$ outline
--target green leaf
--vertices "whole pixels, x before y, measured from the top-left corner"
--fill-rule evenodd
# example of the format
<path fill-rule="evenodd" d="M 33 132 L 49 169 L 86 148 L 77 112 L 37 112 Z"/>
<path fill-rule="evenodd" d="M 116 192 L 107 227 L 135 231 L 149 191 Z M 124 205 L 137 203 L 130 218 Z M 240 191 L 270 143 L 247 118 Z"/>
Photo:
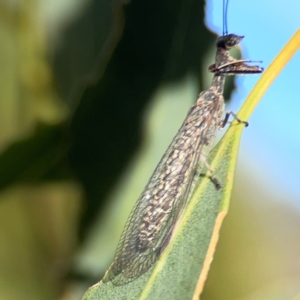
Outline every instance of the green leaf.
<path fill-rule="evenodd" d="M 200 176 L 195 186 L 194 191 L 187 205 L 180 222 L 176 229 L 172 240 L 155 265 L 151 269 L 136 280 L 122 286 L 114 286 L 111 282 L 104 284 L 100 282 L 88 290 L 83 299 L 88 300 L 111 299 L 165 299 L 181 299 L 197 299 L 202 291 L 213 256 L 218 238 L 220 226 L 228 210 L 240 140 L 244 125 L 234 121 L 222 139 L 209 155 L 208 160 L 222 186 L 221 190 L 216 189 L 209 176 Z M 300 29 L 280 53 L 261 78 L 240 110 L 239 117 L 244 120 L 248 119 L 262 96 L 275 78 L 280 72 L 288 61 L 300 46 Z"/>

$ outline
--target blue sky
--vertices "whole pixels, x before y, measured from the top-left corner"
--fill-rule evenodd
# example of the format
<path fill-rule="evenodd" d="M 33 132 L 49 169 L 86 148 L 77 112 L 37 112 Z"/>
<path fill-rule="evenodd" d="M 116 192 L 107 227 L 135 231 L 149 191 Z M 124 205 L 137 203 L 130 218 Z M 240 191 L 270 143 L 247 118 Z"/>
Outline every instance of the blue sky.
<path fill-rule="evenodd" d="M 250 125 L 244 132 L 241 148 L 240 157 L 251 162 L 254 171 L 261 172 L 262 178 L 268 176 L 268 183 L 272 189 L 275 186 L 278 191 L 290 196 L 293 202 L 300 208 L 300 100 L 298 86 L 300 86 L 299 72 L 300 62 L 300 54 L 299 50 L 270 88 L 255 111 L 250 120 Z M 228 32 L 246 36 L 241 44 L 244 58 L 263 61 L 262 66 L 267 68 L 274 58 L 300 26 L 300 1 L 294 0 L 281 1 L 265 0 L 230 0 L 228 11 Z M 239 88 L 235 93 L 228 109 L 237 111 L 260 76 L 244 76 L 238 78 Z M 222 0 L 207 1 L 206 12 L 206 22 L 209 28 L 222 35 Z"/>

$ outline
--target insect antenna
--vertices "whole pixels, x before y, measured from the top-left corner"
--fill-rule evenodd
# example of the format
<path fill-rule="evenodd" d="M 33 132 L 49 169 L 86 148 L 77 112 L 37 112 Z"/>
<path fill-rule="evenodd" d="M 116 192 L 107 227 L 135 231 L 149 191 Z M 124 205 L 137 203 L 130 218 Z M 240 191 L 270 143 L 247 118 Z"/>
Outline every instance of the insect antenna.
<path fill-rule="evenodd" d="M 223 36 L 228 35 L 227 21 L 227 17 L 228 5 L 229 0 L 223 0 Z"/>

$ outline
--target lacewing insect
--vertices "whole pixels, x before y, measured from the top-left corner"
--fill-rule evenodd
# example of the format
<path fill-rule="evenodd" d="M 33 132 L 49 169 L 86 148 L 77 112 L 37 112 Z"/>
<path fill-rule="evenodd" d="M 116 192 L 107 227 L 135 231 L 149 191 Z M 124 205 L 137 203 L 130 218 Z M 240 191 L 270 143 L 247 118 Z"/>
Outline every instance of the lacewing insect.
<path fill-rule="evenodd" d="M 226 124 L 230 115 L 247 126 L 247 122 L 242 121 L 232 112 L 227 112 L 224 119 L 224 112 L 225 106 L 223 96 L 223 89 L 226 75 L 257 74 L 264 72 L 262 67 L 244 64 L 250 60 L 237 60 L 230 56 L 229 50 L 240 43 L 243 37 L 233 34 L 228 34 L 227 29 L 223 36 L 219 37 L 216 44 L 217 48 L 214 64 L 208 68 L 214 75 L 211 87 L 200 93 L 196 102 L 190 109 L 184 121 L 167 150 L 161 159 L 145 188 L 135 205 L 127 221 L 117 248 L 115 259 L 104 277 L 103 282 L 111 281 L 115 285 L 123 285 L 137 278 L 150 269 L 164 250 L 172 237 L 173 230 L 183 211 L 187 201 L 197 166 L 201 162 L 206 166 L 217 189 L 221 188 L 216 176 L 208 164 L 202 151 L 203 146 L 208 146 L 212 144 L 217 130 L 223 128 Z M 226 20 L 227 5 L 224 5 L 224 19 Z"/>

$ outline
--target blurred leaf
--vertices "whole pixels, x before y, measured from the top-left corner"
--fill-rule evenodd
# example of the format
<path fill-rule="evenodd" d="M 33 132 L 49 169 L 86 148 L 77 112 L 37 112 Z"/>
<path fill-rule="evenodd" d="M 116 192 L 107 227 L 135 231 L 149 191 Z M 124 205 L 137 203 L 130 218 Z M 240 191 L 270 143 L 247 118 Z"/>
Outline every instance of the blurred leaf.
<path fill-rule="evenodd" d="M 33 135 L 25 139 L 15 143 L 6 149 L 0 157 L 0 190 L 5 188 L 18 182 L 36 182 L 50 175 L 50 180 L 64 177 L 71 173 L 61 160 L 66 153 L 67 143 L 64 130 L 61 126 L 40 126 Z M 53 170 L 55 174 L 49 175 Z"/>
<path fill-rule="evenodd" d="M 104 62 L 105 68 L 99 82 L 86 87 L 72 119 L 71 127 L 72 143 L 68 158 L 71 166 L 82 183 L 86 191 L 88 201 L 81 228 L 82 239 L 86 236 L 100 209 L 114 188 L 117 181 L 134 156 L 142 140 L 141 130 L 144 112 L 156 91 L 166 84 L 179 82 L 190 74 L 198 79 L 199 87 L 203 84 L 201 66 L 206 52 L 215 39 L 213 35 L 206 29 L 202 21 L 204 16 L 203 1 L 185 1 L 181 0 L 171 1 L 157 1 L 145 2 L 136 0 L 123 6 L 125 22 L 122 37 L 117 45 L 109 56 L 109 61 Z"/>
<path fill-rule="evenodd" d="M 82 192 L 76 183 L 70 182 L 61 182 L 36 186 L 15 186 L 0 194 L 0 238 L 1 242 L 0 253 L 0 282 L 1 288 L 0 295 L 1 299 L 13 299 L 48 300 L 57 299 L 63 287 L 65 277 L 68 270 L 71 258 L 77 242 L 77 231 L 80 203 Z"/>
<path fill-rule="evenodd" d="M 5 1 L 0 3 L 0 40 L 1 44 L 0 55 L 1 66 L 0 81 L 1 85 L 0 92 L 0 118 L 1 122 L 0 147 L 0 152 L 9 144 L 16 139 L 22 138 L 32 132 L 38 122 L 49 124 L 57 124 L 66 119 L 68 111 L 65 105 L 61 102 L 53 88 L 52 75 L 51 68 L 47 60 L 47 55 L 45 25 L 39 17 L 40 12 L 36 1 L 20 1 L 18 5 L 11 5 Z"/>
<path fill-rule="evenodd" d="M 300 298 L 300 278 L 285 278 L 287 279 L 280 280 L 273 282 L 253 293 L 242 298 L 241 300 L 255 300 L 259 299 L 278 300 L 299 300 Z"/>

